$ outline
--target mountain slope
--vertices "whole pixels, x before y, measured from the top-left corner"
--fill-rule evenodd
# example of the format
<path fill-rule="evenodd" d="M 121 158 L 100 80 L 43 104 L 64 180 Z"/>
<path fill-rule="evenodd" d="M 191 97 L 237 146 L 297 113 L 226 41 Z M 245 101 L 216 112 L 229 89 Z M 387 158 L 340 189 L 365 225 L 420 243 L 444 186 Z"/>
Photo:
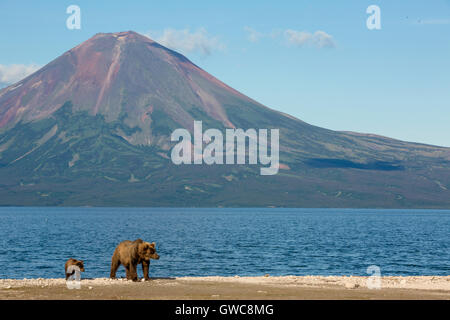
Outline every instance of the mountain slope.
<path fill-rule="evenodd" d="M 450 149 L 400 141 L 380 136 L 333 131 L 313 126 L 285 114 L 269 109 L 226 85 L 193 64 L 185 57 L 133 31 L 110 34 L 98 34 L 67 52 L 25 79 L 0 91 L 0 205 L 114 205 L 137 206 L 291 206 L 314 207 L 450 207 Z M 194 120 L 202 120 L 204 129 L 247 128 L 279 128 L 281 172 L 274 176 L 259 176 L 259 165 L 173 165 L 169 158 L 171 149 L 170 134 L 174 129 L 182 127 L 192 131 Z"/>

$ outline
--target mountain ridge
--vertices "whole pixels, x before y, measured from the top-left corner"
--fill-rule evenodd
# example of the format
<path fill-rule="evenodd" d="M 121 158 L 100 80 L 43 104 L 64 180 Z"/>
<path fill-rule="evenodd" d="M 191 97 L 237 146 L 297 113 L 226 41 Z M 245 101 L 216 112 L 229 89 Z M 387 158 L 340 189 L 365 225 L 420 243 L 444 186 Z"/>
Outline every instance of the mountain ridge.
<path fill-rule="evenodd" d="M 13 85 L 0 91 L 0 205 L 107 205 L 144 206 L 272 206 L 331 207 L 424 207 L 450 208 L 450 148 L 407 142 L 377 135 L 329 130 L 312 125 L 285 113 L 268 108 L 230 87 L 191 62 L 184 56 L 144 36 L 130 32 L 99 33 L 58 57 L 33 74 Z M 243 165 L 173 165 L 170 160 L 170 151 L 174 144 L 170 139 L 171 132 L 179 127 L 192 131 L 194 120 L 202 120 L 204 129 L 251 128 L 280 129 L 280 172 L 274 177 L 259 177 L 259 166 Z"/>

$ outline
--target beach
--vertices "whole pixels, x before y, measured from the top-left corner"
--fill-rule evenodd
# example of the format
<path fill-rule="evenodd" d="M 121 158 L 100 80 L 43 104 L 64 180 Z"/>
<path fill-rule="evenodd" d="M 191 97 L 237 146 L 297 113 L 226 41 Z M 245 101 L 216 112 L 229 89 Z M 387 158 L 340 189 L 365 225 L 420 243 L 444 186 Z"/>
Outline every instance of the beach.
<path fill-rule="evenodd" d="M 198 277 L 155 278 L 148 281 L 133 282 L 123 279 L 112 280 L 107 278 L 81 279 L 80 289 L 68 289 L 65 279 L 0 279 L 0 300 L 9 299 L 22 300 L 37 299 L 50 300 L 61 299 L 92 300 L 105 299 L 122 300 L 126 299 L 177 300 L 222 300 L 259 299 L 264 300 L 287 299 L 412 299 L 441 299 L 450 300 L 450 276 L 381 276 L 380 289 L 370 289 L 372 282 L 368 281 L 368 277 L 354 276 L 274 276 L 266 275 L 255 277 L 224 277 L 218 276 Z"/>

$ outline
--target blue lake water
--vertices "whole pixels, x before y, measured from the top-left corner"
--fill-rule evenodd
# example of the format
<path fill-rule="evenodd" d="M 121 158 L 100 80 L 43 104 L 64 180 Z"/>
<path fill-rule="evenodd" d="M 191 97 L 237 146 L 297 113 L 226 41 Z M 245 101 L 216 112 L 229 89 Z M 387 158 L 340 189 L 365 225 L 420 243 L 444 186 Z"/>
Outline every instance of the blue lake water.
<path fill-rule="evenodd" d="M 71 257 L 85 260 L 86 271 L 82 278 L 108 277 L 111 257 L 115 247 L 122 240 L 139 238 L 156 242 L 160 260 L 151 262 L 150 277 L 226 275 L 366 275 L 368 265 L 380 266 L 382 275 L 450 275 L 450 211 L 438 210 L 371 210 L 349 209 L 240 209 L 134 208 L 20 208 L 2 207 L 0 211 L 0 278 L 44 278 L 63 277 L 65 260 Z M 117 276 L 124 276 L 124 270 L 122 266 Z"/>

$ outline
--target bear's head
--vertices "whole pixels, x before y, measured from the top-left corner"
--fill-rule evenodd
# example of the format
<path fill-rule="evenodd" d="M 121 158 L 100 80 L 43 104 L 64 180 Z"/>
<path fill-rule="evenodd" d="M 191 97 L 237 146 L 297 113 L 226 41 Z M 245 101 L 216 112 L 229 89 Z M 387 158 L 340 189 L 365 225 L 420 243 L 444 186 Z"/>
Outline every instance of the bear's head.
<path fill-rule="evenodd" d="M 139 244 L 139 251 L 138 249 L 139 254 L 142 259 L 147 260 L 153 259 L 158 260 L 159 258 L 159 256 L 156 251 L 155 244 L 154 242 L 150 243 L 148 242 L 143 242 Z"/>
<path fill-rule="evenodd" d="M 84 261 L 82 260 L 76 260 L 78 261 L 74 264 L 77 265 L 79 267 L 81 272 L 84 272 L 85 271 L 84 266 Z"/>

